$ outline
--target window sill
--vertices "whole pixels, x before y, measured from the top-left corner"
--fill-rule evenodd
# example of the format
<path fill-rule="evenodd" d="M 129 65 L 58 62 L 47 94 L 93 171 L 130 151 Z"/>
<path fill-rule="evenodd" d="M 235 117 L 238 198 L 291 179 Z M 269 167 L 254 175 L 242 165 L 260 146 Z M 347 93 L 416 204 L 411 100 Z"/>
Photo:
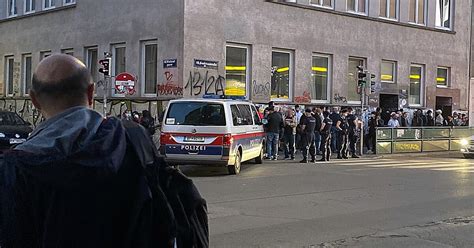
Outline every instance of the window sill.
<path fill-rule="evenodd" d="M 310 6 L 314 6 L 314 7 L 326 9 L 330 10 L 334 10 L 334 7 L 326 6 L 319 5 L 315 4 L 309 4 Z"/>
<path fill-rule="evenodd" d="M 438 85 L 435 87 L 444 89 L 451 88 L 448 86 L 442 85 Z"/>
<path fill-rule="evenodd" d="M 13 14 L 15 15 L 10 15 L 6 17 L 8 19 L 18 17 L 18 14 Z"/>
<path fill-rule="evenodd" d="M 368 16 L 366 12 L 358 12 L 350 10 L 348 10 L 347 13 L 360 16 L 363 16 L 367 17 Z"/>
<path fill-rule="evenodd" d="M 43 8 L 44 11 L 49 10 L 55 9 L 56 7 L 57 6 L 53 6 L 51 7 Z"/>
<path fill-rule="evenodd" d="M 35 10 L 31 10 L 33 11 L 24 12 L 24 15 L 30 15 L 35 13 Z"/>
<path fill-rule="evenodd" d="M 77 3 L 75 2 L 71 2 L 73 3 L 63 3 L 63 6 L 67 6 L 74 5 Z"/>
<path fill-rule="evenodd" d="M 380 81 L 381 83 L 392 84 L 396 84 L 396 82 L 392 81 Z"/>
<path fill-rule="evenodd" d="M 379 19 L 380 19 L 393 22 L 399 22 L 398 18 L 392 18 L 380 16 Z"/>
<path fill-rule="evenodd" d="M 408 22 L 408 24 L 409 24 L 422 27 L 426 27 L 426 24 L 422 23 Z"/>

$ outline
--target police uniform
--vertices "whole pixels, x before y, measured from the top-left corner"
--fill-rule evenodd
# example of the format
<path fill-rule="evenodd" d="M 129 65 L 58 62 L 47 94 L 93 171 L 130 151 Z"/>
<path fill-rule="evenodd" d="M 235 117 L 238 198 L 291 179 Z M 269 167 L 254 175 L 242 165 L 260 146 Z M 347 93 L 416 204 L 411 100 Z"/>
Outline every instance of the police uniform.
<path fill-rule="evenodd" d="M 331 129 L 333 125 L 333 121 L 329 118 L 325 117 L 323 121 L 324 126 L 322 130 L 320 131 L 321 137 L 321 146 L 320 148 L 322 153 L 322 157 L 321 161 L 329 161 L 331 156 Z"/>
<path fill-rule="evenodd" d="M 315 160 L 316 151 L 315 146 L 315 137 L 314 133 L 316 125 L 316 119 L 312 116 L 307 116 L 306 118 L 302 119 L 302 121 L 301 125 L 304 125 L 305 127 L 302 133 L 302 137 L 303 147 L 302 146 L 303 160 L 300 162 L 307 162 L 308 158 L 308 152 L 310 153 L 312 161 L 313 163 Z"/>
<path fill-rule="evenodd" d="M 356 115 L 350 114 L 347 117 L 348 124 L 349 128 L 348 136 L 349 140 L 349 149 L 351 154 L 353 158 L 357 158 L 356 151 L 357 134 L 356 130 L 357 128 L 355 122 L 357 119 Z"/>
<path fill-rule="evenodd" d="M 338 139 L 338 151 L 337 158 L 339 159 L 343 158 L 347 159 L 349 141 L 348 143 L 348 131 L 349 127 L 347 117 L 343 116 L 341 116 L 340 122 L 341 122 L 339 126 L 342 130 L 339 130 Z"/>

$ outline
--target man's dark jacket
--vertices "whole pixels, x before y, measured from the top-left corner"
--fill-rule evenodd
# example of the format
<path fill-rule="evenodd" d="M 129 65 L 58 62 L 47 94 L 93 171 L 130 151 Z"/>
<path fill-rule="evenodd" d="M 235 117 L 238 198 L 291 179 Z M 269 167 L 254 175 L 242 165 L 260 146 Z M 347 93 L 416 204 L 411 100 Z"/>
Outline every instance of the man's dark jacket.
<path fill-rule="evenodd" d="M 151 209 L 150 193 L 146 181 L 137 163 L 138 159 L 127 144 L 125 130 L 121 122 L 114 118 L 105 120 L 96 112 L 83 107 L 74 107 L 44 122 L 36 129 L 25 143 L 6 153 L 0 163 L 0 247 L 5 248 L 50 248 L 149 247 L 147 239 L 150 221 L 147 217 Z"/>
<path fill-rule="evenodd" d="M 280 113 L 276 112 L 275 112 L 268 114 L 267 119 L 268 123 L 265 126 L 267 132 L 274 133 L 280 133 L 284 125 L 283 120 L 283 119 Z"/>

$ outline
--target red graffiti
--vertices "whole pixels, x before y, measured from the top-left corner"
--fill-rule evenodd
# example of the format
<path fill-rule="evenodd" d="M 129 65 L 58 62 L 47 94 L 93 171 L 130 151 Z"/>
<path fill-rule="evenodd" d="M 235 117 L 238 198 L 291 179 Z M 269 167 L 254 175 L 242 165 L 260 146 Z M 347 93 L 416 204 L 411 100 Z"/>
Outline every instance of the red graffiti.
<path fill-rule="evenodd" d="M 165 96 L 170 96 L 168 95 L 177 96 L 182 96 L 183 94 L 183 87 L 180 86 L 176 84 L 173 80 L 174 75 L 171 72 L 167 71 L 164 73 L 165 79 L 165 83 L 161 84 L 158 85 L 158 95 Z"/>
<path fill-rule="evenodd" d="M 310 103 L 311 101 L 311 97 L 309 92 L 305 91 L 304 92 L 302 96 L 299 96 L 295 97 L 295 102 L 298 103 Z"/>

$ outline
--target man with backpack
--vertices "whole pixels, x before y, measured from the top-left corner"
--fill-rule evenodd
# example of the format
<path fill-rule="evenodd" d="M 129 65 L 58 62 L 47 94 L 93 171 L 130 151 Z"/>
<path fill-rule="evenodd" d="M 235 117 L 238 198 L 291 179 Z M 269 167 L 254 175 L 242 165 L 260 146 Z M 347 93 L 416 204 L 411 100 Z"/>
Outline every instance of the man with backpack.
<path fill-rule="evenodd" d="M 116 118 L 105 119 L 90 107 L 93 101 L 94 89 L 90 74 L 84 64 L 72 56 L 62 54 L 49 56 L 40 62 L 33 76 L 30 95 L 36 108 L 40 110 L 46 120 L 35 129 L 26 142 L 5 153 L 0 162 L 0 247 L 7 248 L 86 247 L 91 248 L 113 247 L 128 248 L 175 247 L 208 247 L 208 236 L 206 204 L 191 181 L 177 171 L 167 167 L 156 155 L 155 150 L 145 129 L 132 121 L 122 121 Z"/>

